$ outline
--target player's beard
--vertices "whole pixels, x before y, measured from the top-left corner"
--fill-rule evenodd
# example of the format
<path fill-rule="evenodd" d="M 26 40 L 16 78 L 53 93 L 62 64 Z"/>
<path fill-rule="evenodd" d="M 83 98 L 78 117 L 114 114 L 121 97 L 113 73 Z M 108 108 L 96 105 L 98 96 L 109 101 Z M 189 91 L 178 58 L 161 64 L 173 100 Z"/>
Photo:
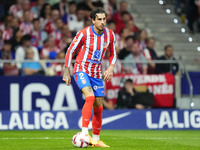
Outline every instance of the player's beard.
<path fill-rule="evenodd" d="M 105 26 L 101 27 L 96 27 L 99 31 L 103 31 L 105 27 Z"/>

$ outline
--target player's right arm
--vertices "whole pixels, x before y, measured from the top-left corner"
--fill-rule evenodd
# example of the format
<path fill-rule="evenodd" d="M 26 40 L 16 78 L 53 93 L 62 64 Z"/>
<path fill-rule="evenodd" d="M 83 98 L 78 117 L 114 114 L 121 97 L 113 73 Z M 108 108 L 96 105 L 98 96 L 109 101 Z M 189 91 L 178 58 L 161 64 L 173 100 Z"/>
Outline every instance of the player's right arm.
<path fill-rule="evenodd" d="M 69 86 L 71 82 L 71 78 L 69 72 L 69 67 L 66 67 L 64 68 L 63 81 Z"/>
<path fill-rule="evenodd" d="M 69 86 L 71 82 L 71 78 L 70 76 L 69 69 L 71 65 L 71 61 L 74 53 L 80 48 L 83 42 L 83 34 L 80 30 L 80 33 L 79 31 L 73 40 L 67 51 L 65 58 L 65 67 L 63 77 L 63 81 Z"/>

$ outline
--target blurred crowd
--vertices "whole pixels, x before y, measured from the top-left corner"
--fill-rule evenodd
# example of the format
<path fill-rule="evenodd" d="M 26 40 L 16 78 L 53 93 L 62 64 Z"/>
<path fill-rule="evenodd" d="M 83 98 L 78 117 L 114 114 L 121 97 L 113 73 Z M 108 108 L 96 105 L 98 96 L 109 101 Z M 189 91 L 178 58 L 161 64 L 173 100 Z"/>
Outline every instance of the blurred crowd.
<path fill-rule="evenodd" d="M 200 32 L 200 0 L 174 0 L 175 2 L 175 13 L 180 16 L 183 23 L 185 23 L 186 22 L 191 33 L 194 33 L 196 30 L 196 32 Z"/>
<path fill-rule="evenodd" d="M 135 22 L 134 18 L 128 10 L 128 5 L 126 1 L 119 2 L 116 0 L 81 0 L 77 1 L 69 0 L 61 0 L 57 2 L 54 0 L 9 0 L 1 2 L 0 3 L 0 59 L 5 60 L 14 60 L 18 61 L 17 63 L 1 62 L 0 60 L 0 74 L 3 75 L 58 75 L 58 76 L 63 74 L 63 67 L 64 63 L 50 63 L 40 64 L 38 60 L 53 59 L 51 60 L 58 59 L 63 60 L 68 47 L 78 31 L 92 24 L 90 17 L 89 18 L 90 11 L 96 7 L 103 7 L 108 14 L 107 21 L 107 27 L 113 30 L 115 34 L 117 42 L 116 50 L 119 60 L 118 60 L 114 69 L 114 73 L 152 74 L 157 73 L 167 73 L 171 72 L 175 74 L 178 72 L 178 64 L 162 64 L 148 63 L 148 60 L 176 60 L 173 56 L 173 47 L 167 44 L 164 48 L 163 56 L 158 57 L 155 50 L 155 43 L 156 41 L 154 37 L 149 37 L 147 32 L 145 29 L 141 29 L 136 26 L 137 22 Z M 109 51 L 107 51 L 105 55 L 102 67 L 102 72 L 109 67 Z M 38 61 L 38 62 L 26 62 L 25 59 L 30 60 Z M 74 60 L 76 57 L 76 53 L 73 58 Z M 142 63 L 137 63 L 139 61 Z"/>

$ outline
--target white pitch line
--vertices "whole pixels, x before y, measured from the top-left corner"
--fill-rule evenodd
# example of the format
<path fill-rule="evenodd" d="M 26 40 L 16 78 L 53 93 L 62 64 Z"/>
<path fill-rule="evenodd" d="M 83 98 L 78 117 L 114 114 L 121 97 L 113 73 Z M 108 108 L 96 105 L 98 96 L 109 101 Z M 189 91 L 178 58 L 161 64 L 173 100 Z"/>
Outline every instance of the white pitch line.
<path fill-rule="evenodd" d="M 6 137 L 4 138 L 0 138 L 0 140 L 36 140 L 34 139 L 38 140 L 42 140 L 55 139 L 59 139 L 57 140 L 64 139 L 71 139 L 73 138 L 58 137 L 52 137 L 54 138 L 50 137 L 46 137 L 38 138 L 40 137 L 30 138 L 23 137 L 21 138 L 10 138 Z M 130 139 L 137 139 L 141 140 L 145 139 L 154 140 L 179 140 L 183 139 L 182 140 L 186 139 L 199 140 L 200 138 L 187 138 L 171 137 L 165 137 L 167 138 L 163 137 L 146 137 L 136 138 L 132 137 L 134 138 L 127 138 Z M 113 140 L 118 139 L 128 139 L 126 138 L 121 137 L 123 138 L 118 138 L 112 137 L 114 138 L 103 138 L 106 139 L 115 139 Z"/>

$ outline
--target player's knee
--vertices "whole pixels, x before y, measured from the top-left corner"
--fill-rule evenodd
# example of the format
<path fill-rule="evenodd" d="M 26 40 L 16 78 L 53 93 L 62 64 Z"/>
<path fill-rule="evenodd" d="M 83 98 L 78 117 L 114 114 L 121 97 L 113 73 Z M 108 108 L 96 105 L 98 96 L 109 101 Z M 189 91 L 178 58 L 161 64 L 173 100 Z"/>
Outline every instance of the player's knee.
<path fill-rule="evenodd" d="M 90 103 L 94 103 L 95 101 L 95 96 L 89 96 L 87 97 L 86 98 L 86 102 Z"/>
<path fill-rule="evenodd" d="M 103 105 L 103 97 L 97 97 L 96 96 L 95 101 L 93 105 L 95 107 L 99 107 Z"/>

